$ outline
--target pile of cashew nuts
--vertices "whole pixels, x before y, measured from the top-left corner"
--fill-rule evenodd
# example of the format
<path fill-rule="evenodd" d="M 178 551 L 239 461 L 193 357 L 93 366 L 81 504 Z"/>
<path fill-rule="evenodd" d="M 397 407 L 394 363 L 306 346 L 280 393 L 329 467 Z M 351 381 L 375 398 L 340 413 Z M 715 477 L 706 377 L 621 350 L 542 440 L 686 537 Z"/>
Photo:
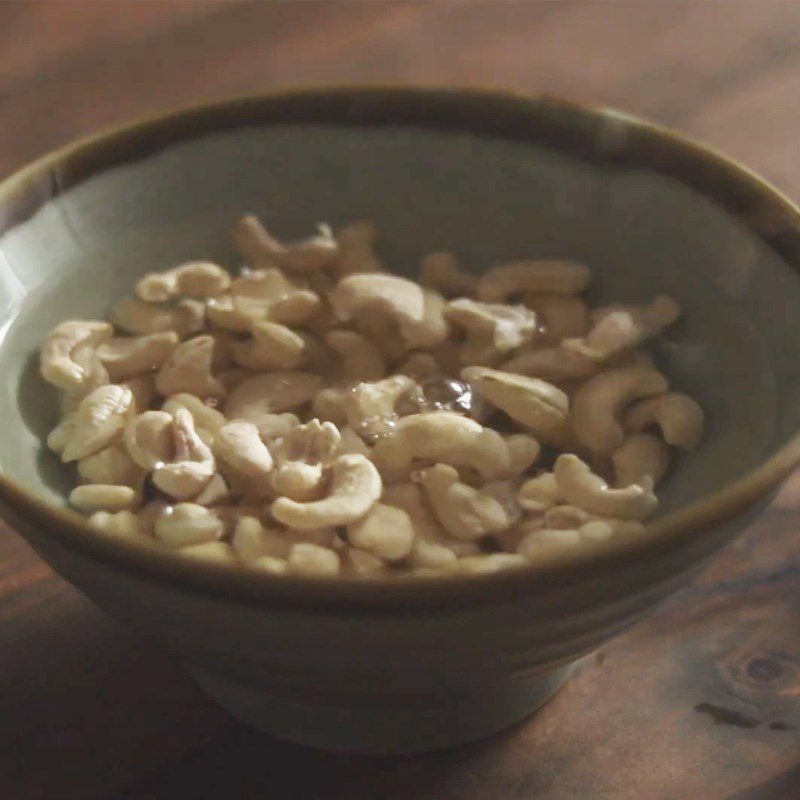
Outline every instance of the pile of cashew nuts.
<path fill-rule="evenodd" d="M 236 223 L 232 239 L 244 265 L 235 277 L 214 262 L 195 261 L 145 275 L 111 311 L 111 322 L 72 320 L 58 324 L 41 348 L 41 374 L 60 391 L 60 421 L 46 441 L 63 462 L 76 465 L 78 478 L 68 500 L 101 534 L 272 574 L 371 576 L 440 575 L 489 572 L 531 563 L 605 539 L 638 536 L 657 503 L 655 488 L 668 469 L 673 449 L 694 449 L 702 438 L 703 412 L 694 399 L 673 391 L 642 346 L 677 320 L 680 310 L 675 300 L 661 295 L 648 304 L 588 308 L 581 296 L 591 280 L 586 266 L 563 260 L 520 260 L 491 267 L 476 277 L 447 252 L 432 253 L 422 260 L 418 282 L 390 273 L 375 250 L 376 227 L 361 221 L 334 232 L 325 224 L 307 240 L 285 243 L 274 238 L 253 215 Z"/>

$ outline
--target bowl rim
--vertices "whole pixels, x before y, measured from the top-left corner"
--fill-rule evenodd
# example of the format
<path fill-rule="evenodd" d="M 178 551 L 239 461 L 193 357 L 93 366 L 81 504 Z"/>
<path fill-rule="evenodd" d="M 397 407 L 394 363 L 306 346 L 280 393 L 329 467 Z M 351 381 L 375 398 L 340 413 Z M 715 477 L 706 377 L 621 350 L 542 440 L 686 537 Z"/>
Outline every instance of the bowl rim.
<path fill-rule="evenodd" d="M 99 172 L 134 162 L 179 142 L 243 127 L 277 124 L 327 124 L 356 127 L 396 126 L 465 132 L 549 147 L 598 164 L 647 168 L 687 184 L 732 214 L 782 257 L 788 268 L 800 269 L 800 209 L 777 189 L 742 164 L 686 136 L 615 109 L 578 103 L 547 95 L 531 96 L 487 88 L 369 85 L 294 89 L 206 102 L 142 118 L 69 143 L 28 164 L 0 183 L 0 236 L 28 218 L 49 201 Z M 545 563 L 481 575 L 460 575 L 396 580 L 342 577 L 318 578 L 283 576 L 187 558 L 164 549 L 149 548 L 98 534 L 80 514 L 66 507 L 53 506 L 5 472 L 0 470 L 0 513 L 16 528 L 36 527 L 37 532 L 113 571 L 202 594 L 211 594 L 242 602 L 327 613 L 399 613 L 463 607 L 508 601 L 608 576 L 671 555 L 692 544 L 696 559 L 715 550 L 720 541 L 697 547 L 701 533 L 737 516 L 774 490 L 800 462 L 800 430 L 768 458 L 737 480 L 651 523 L 641 537 L 593 544 L 576 553 L 555 555 Z"/>

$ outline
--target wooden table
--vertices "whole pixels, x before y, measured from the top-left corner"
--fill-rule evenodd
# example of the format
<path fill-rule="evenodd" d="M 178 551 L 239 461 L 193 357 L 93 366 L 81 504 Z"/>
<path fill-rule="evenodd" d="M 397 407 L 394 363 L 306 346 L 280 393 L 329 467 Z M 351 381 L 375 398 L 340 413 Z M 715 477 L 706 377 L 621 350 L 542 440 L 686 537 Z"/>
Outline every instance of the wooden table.
<path fill-rule="evenodd" d="M 122 798 L 202 798 L 267 796 L 281 800 L 367 799 L 467 800 L 792 800 L 800 795 L 800 483 L 797 477 L 745 535 L 725 550 L 691 587 L 587 661 L 568 685 L 537 716 L 487 742 L 425 757 L 372 759 L 321 754 L 272 740 L 237 724 L 205 700 L 168 656 L 147 639 L 112 622 L 42 564 L 13 531 L 0 531 L 0 795 L 4 800 Z M 546 91 L 621 107 L 699 136 L 740 158 L 800 199 L 800 3 L 752 2 L 577 3 L 434 2 L 156 3 L 0 3 L 0 175 L 69 139 L 146 112 L 205 98 L 293 84 L 402 81 L 501 86 L 534 93 Z"/>

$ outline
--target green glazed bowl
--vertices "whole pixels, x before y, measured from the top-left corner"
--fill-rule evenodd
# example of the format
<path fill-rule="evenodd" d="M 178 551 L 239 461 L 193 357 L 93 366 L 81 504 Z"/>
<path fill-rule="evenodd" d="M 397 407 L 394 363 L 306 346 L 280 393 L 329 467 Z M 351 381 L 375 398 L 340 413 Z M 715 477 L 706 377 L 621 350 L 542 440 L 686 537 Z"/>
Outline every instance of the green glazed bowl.
<path fill-rule="evenodd" d="M 0 391 L 0 512 L 54 568 L 110 613 L 155 633 L 182 658 L 199 685 L 233 714 L 271 733 L 315 746 L 377 752 L 426 750 L 476 739 L 506 727 L 536 709 L 563 681 L 571 664 L 661 602 L 746 524 L 800 459 L 800 214 L 784 197 L 746 169 L 686 139 L 615 111 L 483 91 L 398 88 L 316 89 L 236 100 L 168 114 L 75 143 L 30 165 L 0 185 L 0 363 L 5 378 Z M 226 230 L 242 211 L 255 211 L 281 236 L 303 235 L 314 222 L 374 218 L 386 236 L 382 252 L 396 270 L 413 274 L 422 253 L 452 247 L 477 271 L 498 260 L 521 256 L 564 256 L 586 262 L 596 275 L 593 301 L 641 301 L 658 292 L 674 295 L 684 307 L 684 319 L 656 355 L 674 385 L 701 399 L 709 426 L 703 447 L 678 462 L 664 488 L 660 515 L 636 542 L 609 543 L 545 566 L 485 576 L 397 581 L 285 578 L 192 561 L 103 538 L 63 505 L 69 473 L 40 443 L 55 418 L 55 398 L 37 375 L 36 348 L 47 331 L 65 317 L 99 317 L 143 272 L 206 256 L 234 266 Z"/>

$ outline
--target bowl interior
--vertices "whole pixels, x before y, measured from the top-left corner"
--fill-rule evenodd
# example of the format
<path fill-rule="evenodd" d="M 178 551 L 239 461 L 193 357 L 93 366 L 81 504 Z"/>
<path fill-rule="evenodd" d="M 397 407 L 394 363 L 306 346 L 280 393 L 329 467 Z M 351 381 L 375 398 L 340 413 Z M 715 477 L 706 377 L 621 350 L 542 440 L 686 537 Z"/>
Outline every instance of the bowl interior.
<path fill-rule="evenodd" d="M 229 225 L 242 211 L 255 211 L 278 236 L 304 236 L 316 222 L 340 223 L 361 218 L 375 219 L 384 235 L 380 250 L 394 270 L 414 276 L 421 255 L 435 249 L 454 249 L 475 272 L 501 260 L 523 256 L 563 256 L 586 262 L 595 274 L 592 303 L 645 301 L 657 293 L 673 294 L 684 307 L 684 317 L 655 353 L 674 386 L 700 399 L 707 413 L 708 433 L 702 448 L 678 461 L 663 489 L 660 515 L 717 489 L 752 468 L 796 431 L 800 422 L 800 283 L 797 273 L 740 222 L 687 185 L 648 170 L 596 166 L 541 146 L 456 132 L 410 128 L 275 124 L 231 130 L 181 142 L 144 159 L 106 170 L 46 203 L 33 217 L 0 237 L 0 317 L 2 324 L 0 416 L 5 422 L 0 440 L 0 468 L 52 502 L 60 503 L 74 476 L 40 442 L 55 422 L 55 394 L 38 378 L 37 347 L 48 330 L 64 318 L 103 318 L 112 300 L 131 290 L 137 275 L 190 259 L 211 257 L 232 268 L 239 266 L 226 238 Z"/>

